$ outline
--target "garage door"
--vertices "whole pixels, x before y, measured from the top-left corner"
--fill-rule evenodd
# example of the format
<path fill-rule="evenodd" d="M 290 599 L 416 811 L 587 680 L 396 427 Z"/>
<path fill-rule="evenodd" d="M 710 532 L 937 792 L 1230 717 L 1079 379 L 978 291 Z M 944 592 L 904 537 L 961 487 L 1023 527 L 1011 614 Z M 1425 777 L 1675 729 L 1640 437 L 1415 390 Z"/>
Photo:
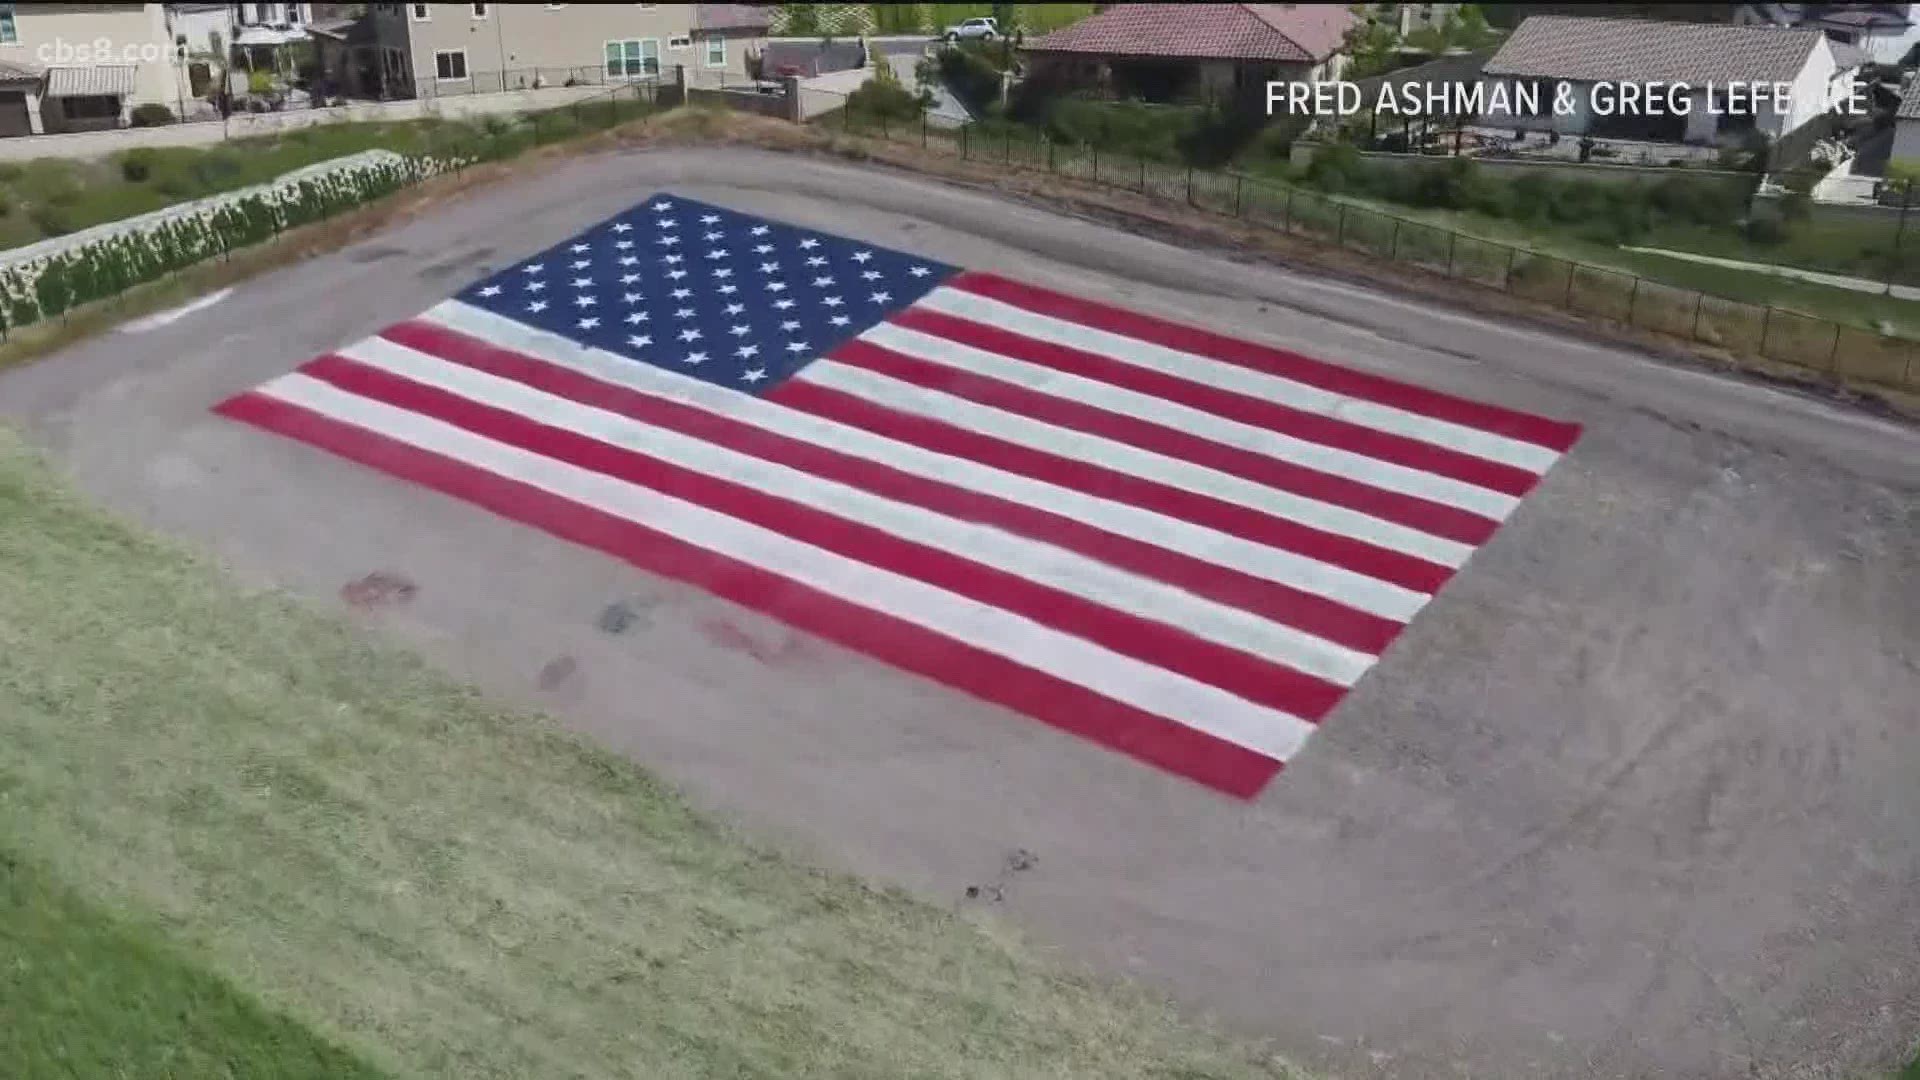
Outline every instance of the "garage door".
<path fill-rule="evenodd" d="M 19 136 L 31 134 L 31 130 L 25 93 L 18 91 L 0 91 L 0 137 Z"/>

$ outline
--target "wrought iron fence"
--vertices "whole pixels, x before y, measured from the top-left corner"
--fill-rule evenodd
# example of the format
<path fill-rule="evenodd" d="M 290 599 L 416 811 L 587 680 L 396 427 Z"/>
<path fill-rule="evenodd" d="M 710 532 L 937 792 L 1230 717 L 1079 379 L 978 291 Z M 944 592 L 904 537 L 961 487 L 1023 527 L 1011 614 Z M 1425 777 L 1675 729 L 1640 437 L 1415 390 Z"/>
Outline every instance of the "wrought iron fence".
<path fill-rule="evenodd" d="M 910 116 L 870 105 L 860 98 L 841 95 L 841 107 L 824 111 L 811 122 L 855 135 L 908 143 L 965 160 L 1029 169 L 1172 201 L 1290 235 L 1312 239 L 1578 313 L 1823 374 L 1907 390 L 1920 390 L 1920 340 L 1772 305 L 1739 300 L 1419 222 L 1335 196 L 1231 170 L 1208 170 L 1049 139 L 1044 133 L 1003 123 L 942 126 L 920 113 Z"/>

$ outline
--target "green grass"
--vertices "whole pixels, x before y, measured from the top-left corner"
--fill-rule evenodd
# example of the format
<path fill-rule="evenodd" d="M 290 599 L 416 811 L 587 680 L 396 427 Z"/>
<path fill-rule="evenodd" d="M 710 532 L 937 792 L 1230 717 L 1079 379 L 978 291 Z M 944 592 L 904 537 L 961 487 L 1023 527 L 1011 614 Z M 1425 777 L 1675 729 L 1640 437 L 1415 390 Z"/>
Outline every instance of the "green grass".
<path fill-rule="evenodd" d="M 312 1034 L 281 1037 L 284 1054 L 247 1075 L 294 1075 L 327 1044 L 392 1075 L 506 1076 L 1221 1077 L 1285 1075 L 1257 1052 L 1182 1022 L 1166 1003 L 1141 991 L 1063 972 L 999 930 L 845 878 L 800 868 L 715 827 L 630 763 L 442 680 L 415 660 L 275 594 L 245 595 L 206 566 L 83 505 L 0 432 L 0 835 L 59 886 L 29 884 L 18 900 L 51 935 L 54 955 L 91 949 L 87 917 L 61 918 L 64 894 L 166 932 L 167 948 L 261 1005 L 253 1029 L 279 1014 Z M 20 1024 L 35 1032 L 61 1023 L 54 1006 L 29 997 Z M 129 1018 L 127 1055 L 153 1054 L 146 1031 Z M 76 1077 L 137 1075 L 88 1065 Z"/>
<path fill-rule="evenodd" d="M 1899 1075 L 1897 1080 L 1920 1080 L 1920 1057 L 1916 1057 Z"/>
<path fill-rule="evenodd" d="M 316 1080 L 375 1080 L 384 1074 L 293 1022 L 271 1012 L 168 947 L 152 930 L 121 923 L 61 887 L 24 861 L 0 851 L 0 991 L 0 1055 L 12 1076 L 37 1078 L 167 1077 L 233 1080 L 312 1078 Z"/>

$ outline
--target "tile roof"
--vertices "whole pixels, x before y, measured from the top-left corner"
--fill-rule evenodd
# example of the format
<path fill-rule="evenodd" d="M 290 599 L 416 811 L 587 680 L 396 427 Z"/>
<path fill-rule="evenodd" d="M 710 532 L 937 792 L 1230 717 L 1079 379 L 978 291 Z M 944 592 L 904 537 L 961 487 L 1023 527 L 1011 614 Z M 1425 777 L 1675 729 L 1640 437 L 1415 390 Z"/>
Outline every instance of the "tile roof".
<path fill-rule="evenodd" d="M 1920 119 L 1920 74 L 1909 78 L 1903 90 L 1896 114 L 1896 119 Z"/>
<path fill-rule="evenodd" d="M 765 6 L 757 4 L 704 4 L 696 4 L 696 17 L 694 25 L 695 30 L 741 30 L 764 29 L 770 25 L 770 16 Z"/>
<path fill-rule="evenodd" d="M 0 83 L 38 82 L 44 72 L 30 65 L 0 60 Z"/>
<path fill-rule="evenodd" d="M 49 69 L 45 97 L 66 97 L 110 95 L 123 97 L 132 94 L 134 87 L 134 67 L 130 65 L 101 65 L 85 67 L 55 67 Z"/>
<path fill-rule="evenodd" d="M 1337 52 L 1354 17 L 1339 4 L 1116 4 L 1104 11 L 1026 44 L 1029 51 L 1129 56 L 1318 62 Z"/>
<path fill-rule="evenodd" d="M 1549 78 L 1586 82 L 1672 82 L 1793 81 L 1825 37 L 1817 30 L 1547 15 L 1526 18 L 1483 69 L 1490 75 Z"/>

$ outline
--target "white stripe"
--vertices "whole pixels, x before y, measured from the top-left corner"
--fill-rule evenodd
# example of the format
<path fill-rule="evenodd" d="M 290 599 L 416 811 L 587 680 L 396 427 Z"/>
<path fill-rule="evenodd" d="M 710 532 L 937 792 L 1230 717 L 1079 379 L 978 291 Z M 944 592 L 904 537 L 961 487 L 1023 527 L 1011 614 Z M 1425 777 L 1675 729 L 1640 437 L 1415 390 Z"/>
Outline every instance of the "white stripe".
<path fill-rule="evenodd" d="M 1351 397 L 1303 383 L 1042 314 L 989 297 L 943 285 L 922 298 L 916 305 L 1112 358 L 1199 383 L 1304 410 L 1384 432 L 1399 435 L 1542 474 L 1560 457 L 1558 452 L 1542 446 L 1364 399 Z"/>
<path fill-rule="evenodd" d="M 879 496 L 861 489 L 581 403 L 374 337 L 340 351 L 357 362 L 487 405 L 803 505 L 945 552 L 949 552 L 1139 618 L 1172 626 L 1206 640 L 1257 656 L 1350 687 L 1374 661 L 1360 652 L 1330 648 L 1326 642 L 1248 613 L 1112 567 L 1065 549 Z"/>
<path fill-rule="evenodd" d="M 678 540 L 770 572 L 1073 683 L 1107 697 L 1281 760 L 1294 753 L 1314 728 L 1303 721 L 992 607 L 818 548 L 646 488 L 487 439 L 450 424 L 352 394 L 296 372 L 260 387 L 257 392 L 644 526 Z"/>
<path fill-rule="evenodd" d="M 600 350 L 457 301 L 446 301 L 418 318 L 604 381 L 675 401 L 832 450 L 874 460 L 907 473 L 1056 513 L 1116 535 L 1125 536 L 1258 578 L 1340 600 L 1317 575 L 1322 563 L 1164 514 L 1105 499 L 879 436 L 861 429 L 820 418 Z M 1387 592 L 1368 593 L 1373 606 L 1348 605 L 1404 624 L 1418 611 L 1427 598 L 1416 592 L 1386 585 Z"/>
<path fill-rule="evenodd" d="M 978 373 L 1052 396 L 1181 431 L 1196 437 L 1392 491 L 1456 507 L 1498 520 L 1518 501 L 1477 486 L 1247 425 L 1176 403 L 1005 356 L 930 334 L 883 322 L 861 337 L 892 351 L 940 365 Z M 1194 469 L 1207 491 L 1238 490 L 1259 498 L 1244 504 L 1321 529 L 1456 569 L 1466 563 L 1474 547 L 1344 507 L 1247 480 L 1234 485 L 1231 475 L 1142 449 L 1168 463 L 1168 469 Z M 1108 458 L 1102 449 L 1094 463 L 1105 463 Z"/>
<path fill-rule="evenodd" d="M 1252 505 L 1269 489 L 1223 474 L 1209 474 L 1120 443 L 1059 428 L 832 360 L 817 360 L 794 377 L 850 394 L 898 412 L 920 416 L 1058 456 L 1098 462 L 1110 468 L 1214 497 Z M 1359 610 L 1405 621 L 1428 599 L 1425 594 L 1305 555 L 1270 547 L 1271 559 L 1290 562 L 1290 585 L 1297 578 L 1299 587 Z"/>

